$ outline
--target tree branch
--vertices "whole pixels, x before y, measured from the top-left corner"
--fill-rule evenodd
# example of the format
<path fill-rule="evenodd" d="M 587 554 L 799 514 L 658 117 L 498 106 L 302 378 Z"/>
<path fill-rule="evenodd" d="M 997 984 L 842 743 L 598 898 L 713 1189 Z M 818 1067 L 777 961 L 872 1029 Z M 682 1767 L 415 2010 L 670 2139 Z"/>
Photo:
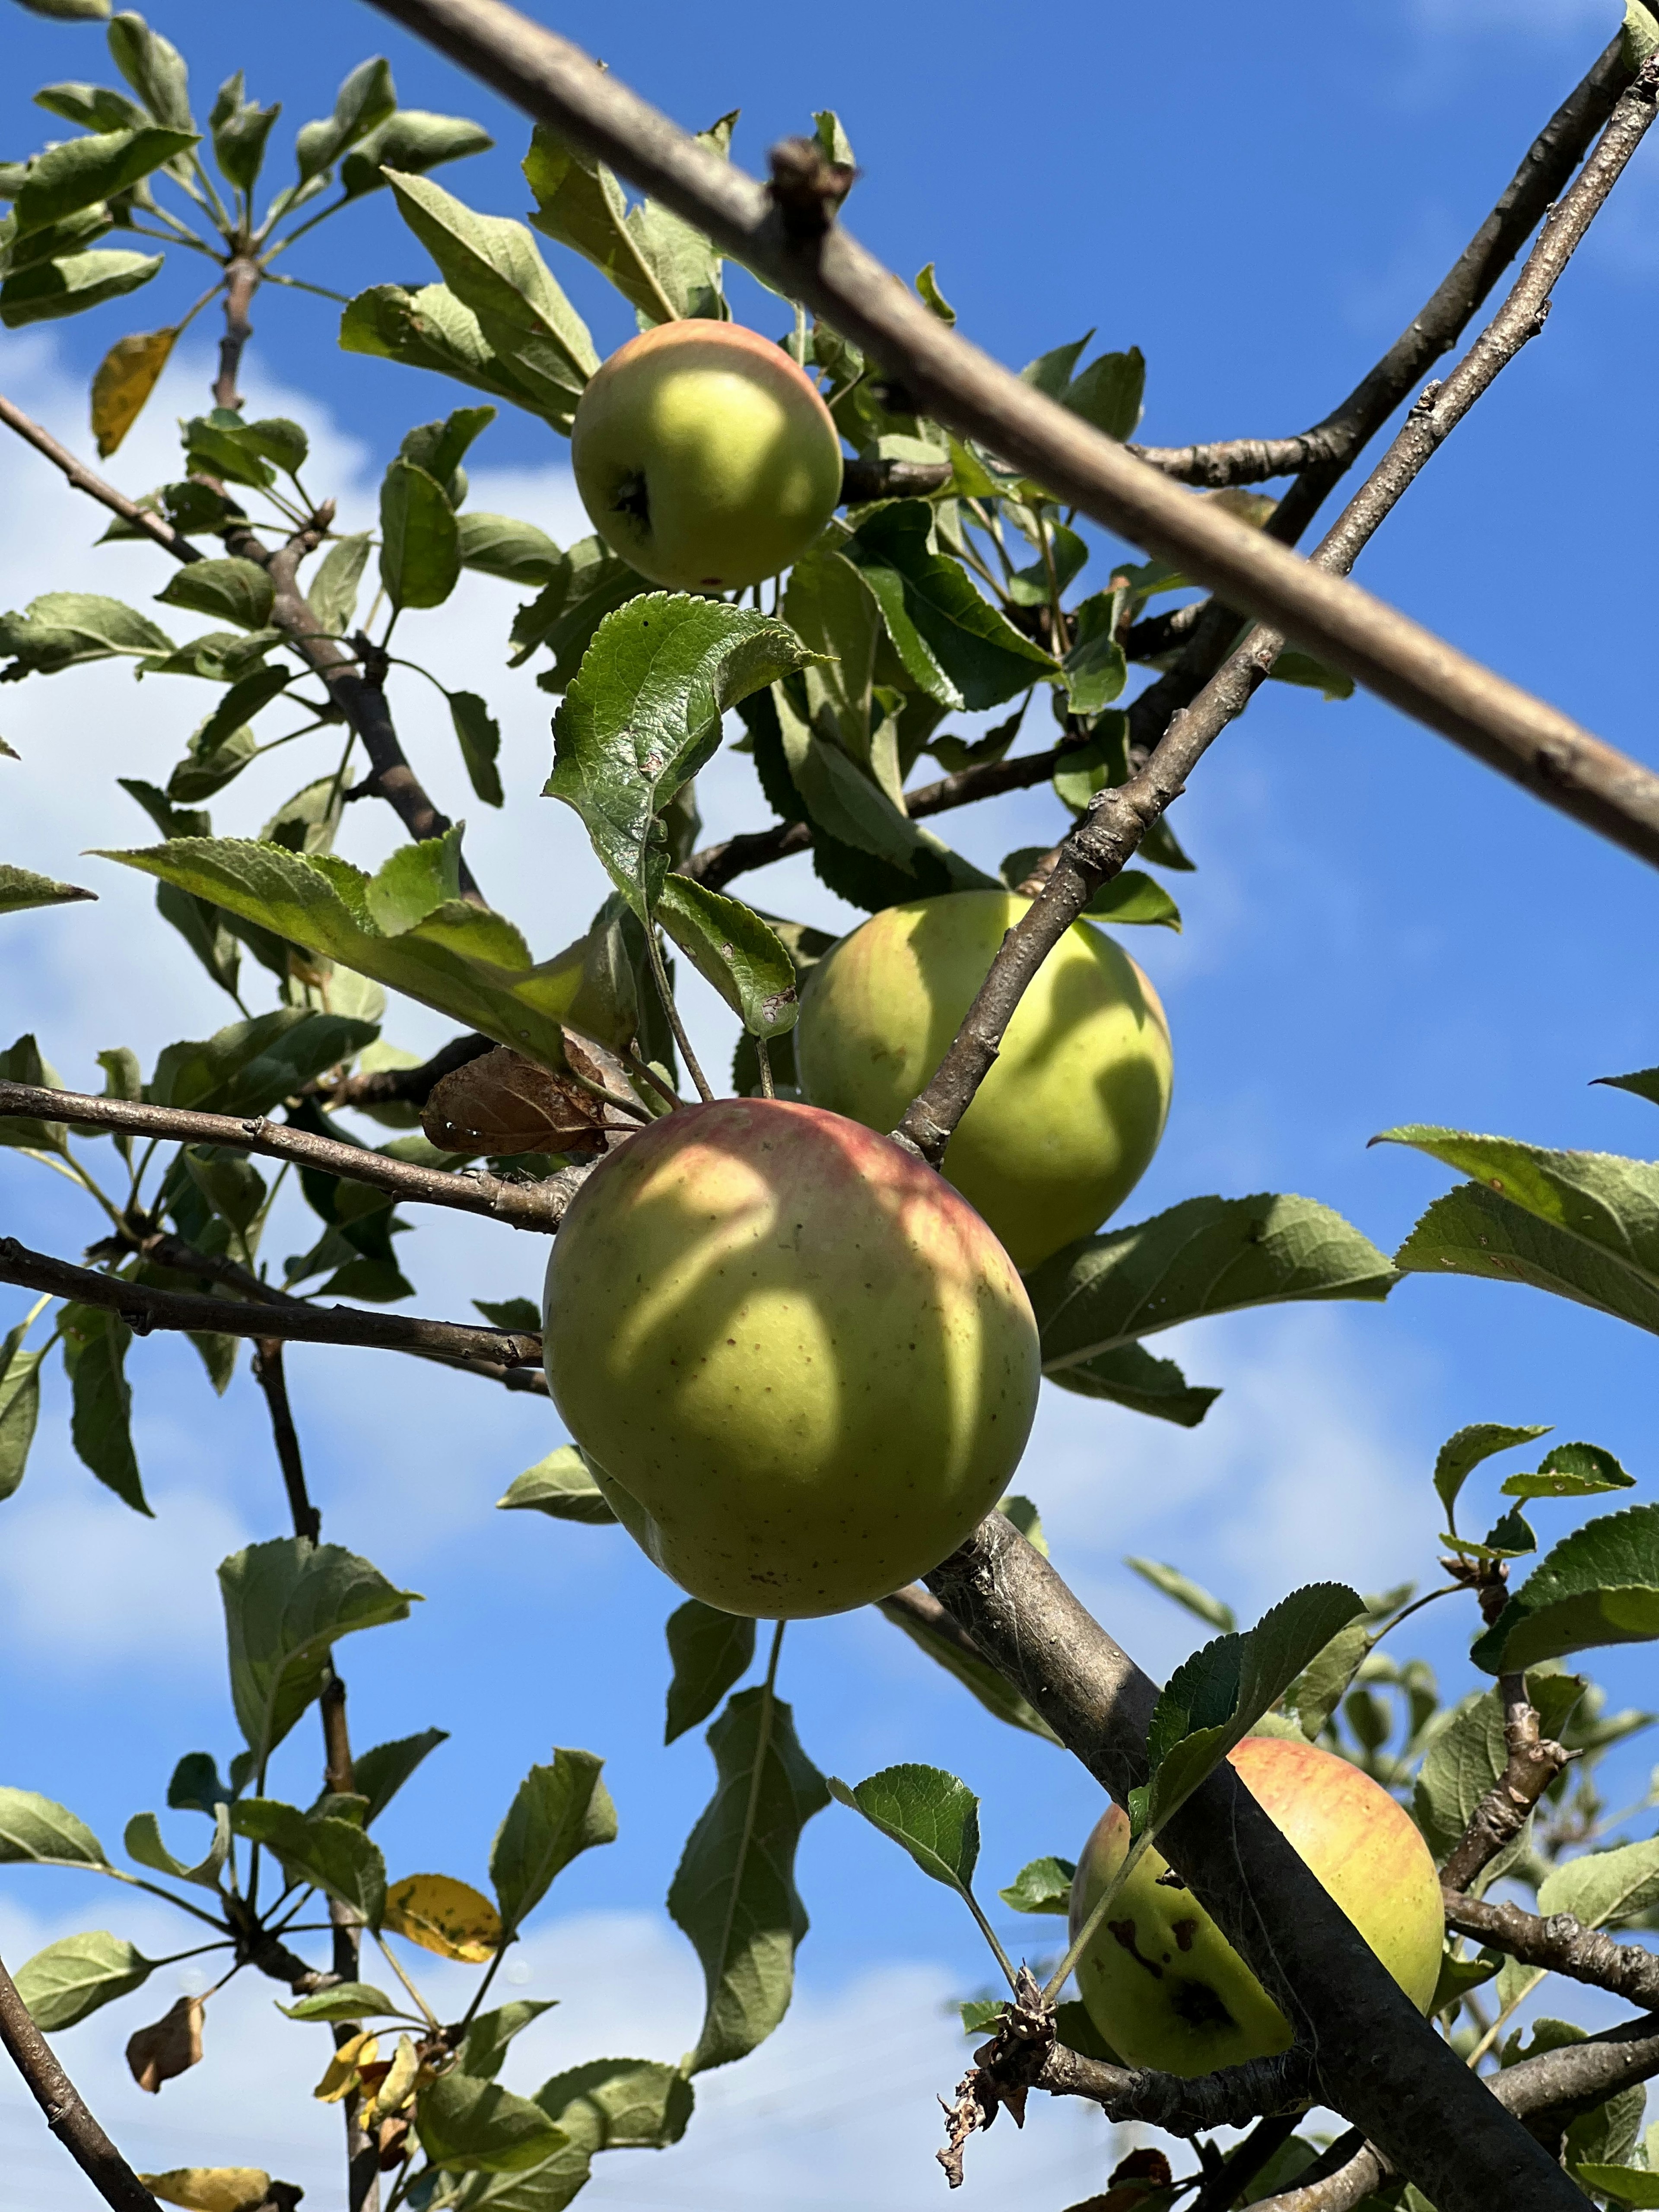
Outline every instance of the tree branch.
<path fill-rule="evenodd" d="M 1378 2142 L 1443 2212 L 1571 2212 L 1583 2203 L 1573 2185 L 1425 2022 L 1228 1765 L 1222 1765 L 1166 1826 L 1159 1847 L 1280 2006 L 1316 2064 L 1320 2096 Z M 1045 1562 L 1001 1515 L 990 1516 L 965 1546 L 925 1579 L 988 1662 L 1015 1686 L 1118 1802 L 1146 1778 L 1146 1732 L 1158 1692 Z"/>
<path fill-rule="evenodd" d="M 1466 1891 L 1480 1874 L 1522 1830 L 1539 1801 L 1570 1761 L 1570 1753 L 1542 1735 L 1539 1715 L 1528 1699 L 1523 1674 L 1502 1676 L 1498 1691 L 1504 1705 L 1507 1762 L 1505 1771 L 1477 1805 L 1465 1834 L 1441 1869 L 1442 1889 L 1456 1894 Z"/>
<path fill-rule="evenodd" d="M 143 507 L 100 477 L 3 395 L 0 395 L 0 421 L 52 463 L 74 488 L 88 495 L 116 515 L 142 531 L 174 558 L 186 563 L 204 558 L 202 553 L 159 514 Z"/>
<path fill-rule="evenodd" d="M 237 387 L 241 356 L 253 332 L 249 315 L 252 299 L 262 276 L 258 260 L 249 254 L 237 253 L 227 264 L 228 288 L 224 307 L 225 332 L 220 342 L 219 371 L 212 389 L 216 408 L 240 411 L 244 401 Z"/>
<path fill-rule="evenodd" d="M 222 1145 L 319 1170 L 383 1191 L 405 1202 L 431 1204 L 488 1217 L 519 1229 L 552 1234 L 587 1170 L 582 1167 L 567 1168 L 538 1183 L 518 1183 L 489 1174 L 430 1170 L 259 1117 L 243 1118 L 156 1106 L 0 1081 L 0 1118 L 21 1116 L 195 1143 Z"/>
<path fill-rule="evenodd" d="M 755 180 L 705 150 L 581 52 L 495 0 L 370 0 L 583 149 L 604 160 L 789 295 L 801 300 L 881 364 L 931 416 L 1047 485 L 1054 495 L 1200 580 L 1225 605 L 1271 624 L 1490 764 L 1526 774 L 1553 803 L 1646 859 L 1659 864 L 1659 779 L 1619 755 L 1575 723 L 1352 584 L 1324 574 L 1264 534 L 1187 493 L 951 331 L 838 225 L 807 234 Z M 1572 782 L 1554 784 L 1538 776 L 1540 759 L 1574 761 Z"/>
<path fill-rule="evenodd" d="M 137 1335 L 156 1329 L 230 1334 L 272 1342 L 308 1342 L 393 1350 L 495 1368 L 540 1367 L 541 1335 L 341 1306 L 321 1308 L 301 1303 L 273 1306 L 152 1288 L 35 1252 L 9 1237 L 0 1237 L 0 1281 L 116 1312 Z"/>
<path fill-rule="evenodd" d="M 26 2008 L 4 1964 L 0 1962 L 0 2039 L 44 2114 L 50 2131 L 58 2138 L 112 2212 L 161 2212 L 161 2208 L 105 2132 L 57 2060 Z"/>
<path fill-rule="evenodd" d="M 849 506 L 891 498 L 927 496 L 945 491 L 954 477 L 954 465 L 948 461 L 938 464 L 878 459 L 845 459 L 839 505 Z"/>
<path fill-rule="evenodd" d="M 410 1068 L 392 1068 L 349 1074 L 331 1084 L 308 1085 L 301 1095 L 313 1095 L 328 1111 L 398 1103 L 424 1107 L 434 1086 L 447 1075 L 497 1048 L 497 1040 L 475 1032 L 460 1035 L 450 1040 L 425 1062 Z"/>
<path fill-rule="evenodd" d="M 1659 1957 L 1644 1946 L 1615 1942 L 1602 1931 L 1587 1929 L 1570 1912 L 1540 1917 L 1512 1904 L 1495 1905 L 1469 1899 L 1449 1888 L 1443 1893 L 1447 1926 L 1521 1961 L 1604 1990 L 1646 2008 L 1659 2008 Z"/>
<path fill-rule="evenodd" d="M 1385 356 L 1339 407 L 1309 430 L 1290 438 L 1228 441 L 1172 448 L 1132 446 L 1127 450 L 1180 481 L 1214 488 L 1307 471 L 1319 480 L 1293 495 L 1310 516 L 1345 468 L 1442 355 L 1450 349 L 1552 202 L 1558 198 L 1632 76 L 1617 35 L 1534 142 L 1508 187 L 1455 265 Z"/>

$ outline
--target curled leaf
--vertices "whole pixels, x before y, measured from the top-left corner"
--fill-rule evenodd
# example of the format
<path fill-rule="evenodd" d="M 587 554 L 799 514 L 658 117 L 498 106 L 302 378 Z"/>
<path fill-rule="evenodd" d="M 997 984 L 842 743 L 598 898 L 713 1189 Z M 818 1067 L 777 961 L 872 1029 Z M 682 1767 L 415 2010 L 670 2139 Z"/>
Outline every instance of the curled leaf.
<path fill-rule="evenodd" d="M 137 2032 L 127 2042 L 125 2055 L 130 2071 L 140 2087 L 151 2094 L 158 2094 L 163 2083 L 185 2072 L 202 2060 L 204 2000 L 198 1995 L 181 1996 L 158 2021 Z"/>
<path fill-rule="evenodd" d="M 433 1088 L 422 1115 L 422 1125 L 429 1140 L 443 1151 L 458 1154 L 511 1156 L 529 1152 L 574 1151 L 586 1154 L 603 1149 L 604 1105 L 569 1077 L 553 1073 L 507 1047 L 499 1047 L 441 1079 Z"/>
<path fill-rule="evenodd" d="M 253 2212 L 268 2203 L 274 2191 L 271 2177 L 264 2170 L 242 2167 L 187 2167 L 155 2174 L 139 2174 L 138 2179 L 159 2200 L 185 2208 L 186 2212 Z"/>
<path fill-rule="evenodd" d="M 117 341 L 104 357 L 94 376 L 90 393 L 91 422 L 100 457 L 106 459 L 117 451 L 149 398 L 167 365 L 178 335 L 176 326 L 154 331 L 131 334 Z"/>

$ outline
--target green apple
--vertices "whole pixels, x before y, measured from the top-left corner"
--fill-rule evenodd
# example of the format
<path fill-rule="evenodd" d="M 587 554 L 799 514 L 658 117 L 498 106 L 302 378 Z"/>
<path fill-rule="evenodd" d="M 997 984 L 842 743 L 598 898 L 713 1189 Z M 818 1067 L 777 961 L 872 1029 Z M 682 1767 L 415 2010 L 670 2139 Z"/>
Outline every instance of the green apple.
<path fill-rule="evenodd" d="M 738 1099 L 680 1109 L 656 1121 L 607 1158 L 581 1188 L 556 1237 L 545 1287 L 545 1368 L 554 1402 L 623 1524 L 668 1575 L 703 1601 L 733 1613 L 773 1618 L 818 1616 L 868 1603 L 927 1571 L 957 1546 L 1003 1494 L 1024 1449 L 1036 1402 L 1040 1364 L 1036 1325 L 1024 1287 L 1007 1256 L 967 1203 L 908 1152 L 856 1124 L 799 1103 Z"/>
<path fill-rule="evenodd" d="M 1023 1271 L 1096 1228 L 1121 1203 L 1150 1163 L 1164 1129 L 1173 1079 L 1169 1033 L 1160 1000 L 1139 969 L 1103 931 L 1084 921 L 1067 931 L 1019 1002 L 997 1058 L 950 1143 L 943 1171 L 985 1218 Z M 871 917 L 811 972 L 796 1033 L 797 1066 L 810 1101 L 882 1130 L 892 1129 L 942 1060 L 1007 933 L 1031 903 L 1019 895 L 990 889 L 955 893 L 890 908 Z"/>
<path fill-rule="evenodd" d="M 642 575 L 673 591 L 720 592 L 743 588 L 780 572 L 805 551 L 830 520 L 840 495 L 842 459 L 839 434 L 816 385 L 781 349 L 741 325 L 695 318 L 662 325 L 629 341 L 605 362 L 588 383 L 575 410 L 571 435 L 572 464 L 580 495 L 598 532 L 616 553 Z"/>
<path fill-rule="evenodd" d="M 1293 2039 L 1290 2024 L 1189 1891 L 1164 1881 L 1168 1863 L 1152 1847 L 1132 1870 L 1076 1972 L 1085 2005 L 1101 2033 L 1127 2063 L 1192 2076 L 1285 2050 Z M 1230 1755 L 1238 1774 L 1419 2009 L 1426 2011 L 1437 1982 L 1443 1945 L 1443 1912 L 1437 1873 L 1429 1850 L 1407 1812 L 1384 1789 L 1346 1759 L 1296 1739 L 1252 1736 Z M 1127 1851 L 1130 1821 L 1115 1805 L 1093 1829 L 1073 1881 L 1071 1911 L 1073 1938 Z"/>

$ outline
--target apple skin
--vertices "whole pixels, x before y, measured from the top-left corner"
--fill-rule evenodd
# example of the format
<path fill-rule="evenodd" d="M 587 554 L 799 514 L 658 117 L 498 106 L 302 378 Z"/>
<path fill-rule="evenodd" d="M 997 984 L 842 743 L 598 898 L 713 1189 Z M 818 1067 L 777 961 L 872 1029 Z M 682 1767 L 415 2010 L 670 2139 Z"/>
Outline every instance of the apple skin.
<path fill-rule="evenodd" d="M 1188 1890 L 1158 1884 L 1168 1863 L 1153 1847 L 1131 1874 L 1076 1972 L 1091 2020 L 1124 2062 L 1190 2077 L 1288 2049 L 1293 2032 L 1277 2007 Z M 1345 1759 L 1299 1740 L 1249 1737 L 1229 1757 L 1237 1771 L 1419 2010 L 1426 2011 L 1437 1981 L 1443 1947 L 1443 1911 L 1437 1874 L 1426 1844 L 1406 1811 L 1380 1785 Z M 1090 1836 L 1073 1885 L 1071 1923 L 1073 1938 L 1127 1850 L 1130 1821 L 1113 1805 Z"/>
<path fill-rule="evenodd" d="M 990 1224 L 1022 1271 L 1097 1229 L 1127 1195 L 1152 1159 L 1164 1127 L 1173 1080 L 1168 1025 L 1157 994 L 1134 962 L 1102 930 L 1080 921 L 1051 952 L 1014 1013 L 999 1055 L 951 1140 L 943 1171 Z M 878 1129 L 892 1129 L 943 1059 L 1006 933 L 1029 909 L 1029 897 L 987 889 L 954 893 L 884 909 L 854 931 L 810 973 L 795 1036 L 801 1087 L 809 1100 Z"/>
<path fill-rule="evenodd" d="M 872 1601 L 927 1571 L 959 1544 L 1002 1495 L 1024 1449 L 1037 1399 L 1040 1363 L 1036 1325 L 1024 1284 L 984 1223 L 943 1180 L 897 1146 L 856 1124 L 799 1103 L 738 1098 L 678 1110 L 658 1121 L 607 1158 L 582 1186 L 556 1237 L 545 1285 L 545 1368 L 554 1401 L 618 1516 L 659 1566 L 692 1595 L 728 1613 L 772 1619 L 823 1616 Z"/>
<path fill-rule="evenodd" d="M 816 386 L 782 349 L 741 325 L 696 318 L 662 325 L 628 342 L 604 363 L 584 389 L 572 422 L 571 456 L 577 487 L 593 526 L 614 552 L 646 578 L 672 591 L 722 592 L 742 588 L 775 574 L 806 550 L 829 522 L 840 496 L 842 459 L 839 434 Z"/>

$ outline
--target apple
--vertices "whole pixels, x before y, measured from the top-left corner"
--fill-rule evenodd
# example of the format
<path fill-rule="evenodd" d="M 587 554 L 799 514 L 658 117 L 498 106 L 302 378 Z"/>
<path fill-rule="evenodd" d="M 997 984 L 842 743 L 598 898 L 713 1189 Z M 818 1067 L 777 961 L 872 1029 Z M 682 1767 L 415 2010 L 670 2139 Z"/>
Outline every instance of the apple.
<path fill-rule="evenodd" d="M 1164 1129 L 1173 1079 L 1169 1031 L 1158 996 L 1135 963 L 1097 926 L 1078 921 L 1049 955 L 1015 1012 L 999 1055 L 951 1140 L 943 1171 L 983 1216 L 1023 1271 L 1095 1229 L 1121 1203 L 1150 1163 Z M 1008 930 L 1028 910 L 1029 898 L 989 888 L 954 893 L 890 908 L 867 920 L 811 971 L 795 1034 L 797 1067 L 808 1100 L 878 1129 L 891 1129 L 939 1066 Z"/>
<path fill-rule="evenodd" d="M 939 1563 L 998 1501 L 1022 1454 L 1036 1404 L 1040 1361 L 1035 1319 L 1019 1274 L 976 1214 L 944 1181 L 901 1147 L 854 1123 L 801 1103 L 736 1098 L 671 1112 L 610 1155 L 583 1185 L 559 1229 L 545 1280 L 545 1368 L 554 1402 L 623 1522 L 662 1569 L 695 1596 L 730 1613 L 775 1619 L 827 1615 L 880 1598 Z"/>
<path fill-rule="evenodd" d="M 1169 1866 L 1153 1846 L 1131 1873 L 1076 1971 L 1084 2003 L 1100 2033 L 1126 2063 L 1189 2076 L 1284 2051 L 1292 2041 L 1291 2027 L 1188 1890 L 1164 1882 Z M 1298 1739 L 1249 1737 L 1229 1755 L 1237 1773 L 1417 2007 L 1425 2013 L 1437 1984 L 1443 1947 L 1443 1914 L 1438 1876 L 1428 1848 L 1407 1812 L 1387 1791 L 1352 1763 Z M 1095 1826 L 1077 1869 L 1071 1896 L 1072 1935 L 1075 1937 L 1129 1847 L 1129 1818 L 1114 1805 Z"/>
<path fill-rule="evenodd" d="M 723 592 L 746 587 L 787 568 L 812 544 L 830 520 L 840 495 L 842 459 L 839 434 L 816 385 L 781 349 L 741 325 L 696 318 L 662 325 L 628 342 L 602 365 L 583 391 L 572 422 L 571 459 L 579 493 L 598 532 L 621 558 L 650 580 L 675 591 Z"/>

